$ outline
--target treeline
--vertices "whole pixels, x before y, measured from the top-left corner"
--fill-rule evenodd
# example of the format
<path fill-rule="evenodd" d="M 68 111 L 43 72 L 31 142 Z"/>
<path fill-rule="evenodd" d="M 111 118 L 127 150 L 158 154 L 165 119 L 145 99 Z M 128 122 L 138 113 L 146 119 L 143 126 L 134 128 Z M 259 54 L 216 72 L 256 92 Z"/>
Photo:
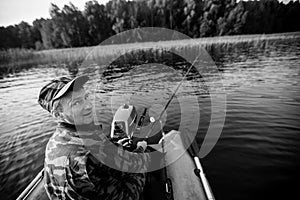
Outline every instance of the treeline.
<path fill-rule="evenodd" d="M 278 0 L 242 1 L 236 2 L 236 0 L 140 0 L 136 1 L 116 0 L 111 0 L 105 5 L 100 5 L 96 0 L 86 2 L 84 10 L 81 11 L 72 4 L 66 5 L 61 9 L 53 3 L 50 8 L 50 19 L 36 19 L 31 26 L 25 22 L 12 26 L 4 27 L 0 27 L 0 49 L 17 48 L 37 49 L 38 50 L 44 49 L 76 47 L 97 45 L 109 37 L 120 32 L 139 27 L 163 27 L 175 30 L 194 38 L 225 35 L 246 34 L 272 33 L 296 31 L 300 31 L 300 1 L 293 2 L 291 1 L 287 4 L 279 3 Z"/>

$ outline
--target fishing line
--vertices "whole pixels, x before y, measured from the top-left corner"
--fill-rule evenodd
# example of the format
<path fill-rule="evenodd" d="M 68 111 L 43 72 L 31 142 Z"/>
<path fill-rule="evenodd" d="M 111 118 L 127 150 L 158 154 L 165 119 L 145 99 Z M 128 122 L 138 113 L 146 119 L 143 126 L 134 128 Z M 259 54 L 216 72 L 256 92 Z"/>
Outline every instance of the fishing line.
<path fill-rule="evenodd" d="M 167 109 L 169 105 L 173 99 L 177 92 L 180 87 L 185 79 L 187 75 L 191 70 L 195 63 L 198 59 L 200 55 L 199 53 L 198 55 L 191 65 L 188 70 L 185 74 L 180 82 L 177 86 L 171 97 L 166 104 L 163 110 L 160 114 L 157 120 L 155 121 L 160 121 L 163 115 Z M 147 134 L 146 133 L 147 137 L 148 137 L 152 130 L 154 125 L 154 122 L 153 124 L 152 122 L 151 127 Z"/>

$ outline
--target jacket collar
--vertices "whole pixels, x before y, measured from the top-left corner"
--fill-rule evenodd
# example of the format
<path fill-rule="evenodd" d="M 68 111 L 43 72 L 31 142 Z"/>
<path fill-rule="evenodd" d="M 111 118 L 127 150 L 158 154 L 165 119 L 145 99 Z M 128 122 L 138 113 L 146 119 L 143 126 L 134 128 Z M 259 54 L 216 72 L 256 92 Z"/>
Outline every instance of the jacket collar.
<path fill-rule="evenodd" d="M 58 125 L 59 128 L 64 128 L 69 130 L 73 132 L 82 131 L 89 131 L 102 130 L 102 125 L 97 125 L 93 123 L 89 124 L 81 125 L 75 125 L 64 122 L 59 122 Z"/>

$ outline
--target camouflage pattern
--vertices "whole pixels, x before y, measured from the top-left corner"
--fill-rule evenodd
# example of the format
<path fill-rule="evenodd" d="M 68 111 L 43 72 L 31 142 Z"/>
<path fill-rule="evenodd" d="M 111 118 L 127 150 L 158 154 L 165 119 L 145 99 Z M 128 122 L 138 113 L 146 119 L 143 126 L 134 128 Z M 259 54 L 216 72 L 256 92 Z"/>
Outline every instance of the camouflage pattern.
<path fill-rule="evenodd" d="M 78 132 L 73 125 L 68 125 L 64 123 L 60 123 L 55 132 L 47 144 L 45 156 L 45 188 L 49 198 L 52 199 L 72 199 L 76 200 L 87 199 L 123 199 L 130 200 L 141 199 L 146 178 L 144 173 L 129 173 L 113 169 L 105 165 L 97 159 L 91 147 L 87 148 L 86 138 L 79 137 Z M 104 136 L 97 131 L 99 133 L 87 135 L 89 142 L 91 145 L 99 143 L 98 139 L 102 139 L 101 147 L 108 145 L 114 145 Z M 131 162 L 129 167 L 135 168 L 144 167 L 146 170 L 149 159 L 149 155 L 144 153 L 137 153 L 145 161 L 143 165 L 138 161 Z M 116 156 L 112 155 L 105 151 L 105 148 L 99 150 L 99 145 L 94 145 L 94 149 L 105 158 L 114 159 L 116 163 L 118 160 L 122 159 L 120 154 Z M 93 143 L 93 137 L 97 136 L 99 138 Z"/>
<path fill-rule="evenodd" d="M 73 79 L 70 79 L 66 77 L 61 77 L 57 79 L 52 80 L 41 89 L 40 92 L 38 99 L 38 102 L 42 107 L 43 108 L 49 112 L 53 111 L 52 110 L 54 101 L 60 98 L 64 95 L 69 91 L 73 90 L 77 90 L 81 88 L 88 80 L 88 76 L 80 76 Z"/>

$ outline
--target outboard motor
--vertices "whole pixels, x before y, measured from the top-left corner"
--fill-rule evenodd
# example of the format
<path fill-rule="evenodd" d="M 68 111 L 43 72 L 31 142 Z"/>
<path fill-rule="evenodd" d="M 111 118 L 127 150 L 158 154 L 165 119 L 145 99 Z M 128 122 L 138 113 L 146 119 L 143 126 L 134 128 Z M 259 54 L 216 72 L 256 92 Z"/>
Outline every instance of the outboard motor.
<path fill-rule="evenodd" d="M 134 106 L 133 105 L 124 104 L 124 105 L 119 107 L 115 114 L 112 122 L 111 131 L 111 138 L 114 139 L 122 138 L 126 137 L 130 138 L 134 135 L 133 134 L 137 127 L 137 118 L 138 118 L 136 110 Z"/>
<path fill-rule="evenodd" d="M 140 115 L 136 110 L 135 106 L 126 104 L 124 104 L 118 108 L 113 118 L 111 126 L 111 133 L 110 135 L 111 139 L 117 141 L 124 138 L 129 138 L 134 144 L 139 141 L 146 140 L 150 144 L 156 144 L 162 138 L 161 131 L 161 122 L 157 121 L 152 117 L 147 114 L 148 109 L 144 107 L 144 110 Z"/>

